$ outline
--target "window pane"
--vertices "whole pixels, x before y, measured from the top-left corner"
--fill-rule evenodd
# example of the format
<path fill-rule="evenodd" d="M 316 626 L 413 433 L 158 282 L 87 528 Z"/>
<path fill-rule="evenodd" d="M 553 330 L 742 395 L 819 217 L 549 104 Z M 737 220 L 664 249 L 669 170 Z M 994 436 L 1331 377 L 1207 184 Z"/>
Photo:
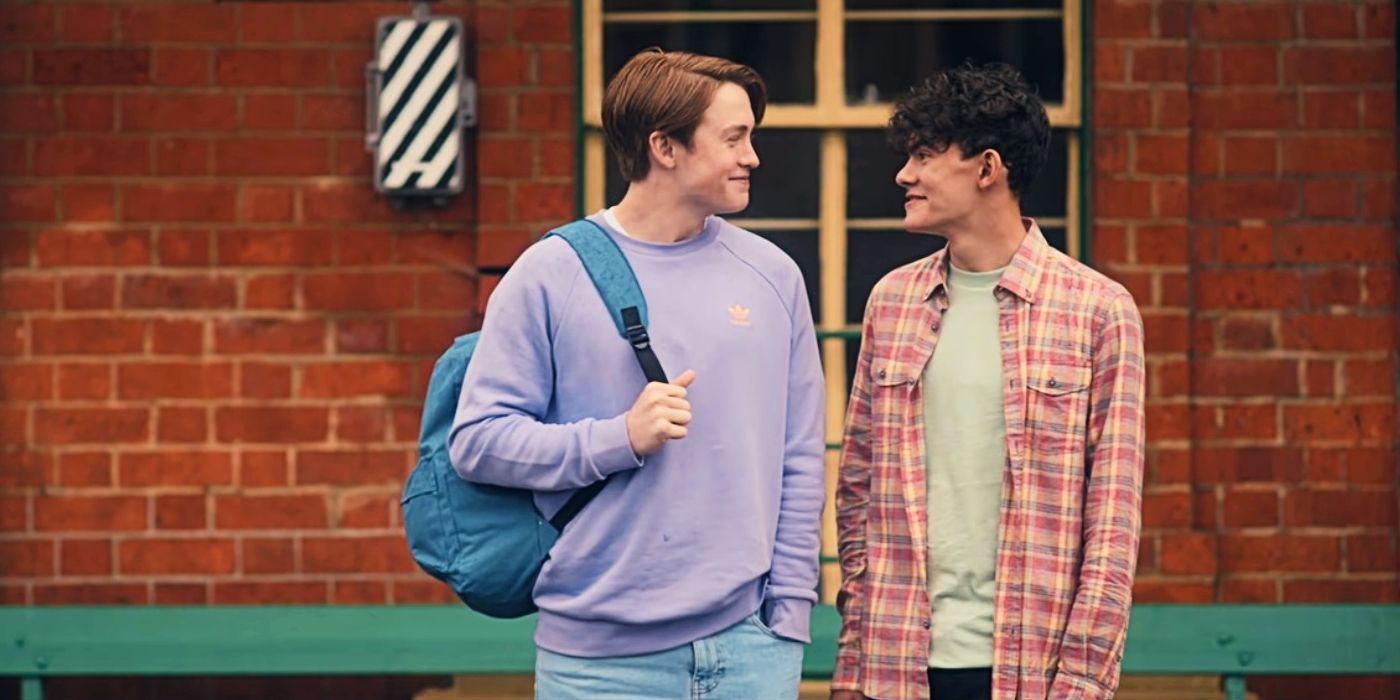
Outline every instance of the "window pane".
<path fill-rule="evenodd" d="M 817 218 L 819 210 L 820 166 L 820 131 L 810 130 L 760 129 L 754 133 L 754 145 L 760 158 L 760 167 L 752 173 L 750 204 L 748 208 L 729 216 L 749 218 Z M 606 205 L 617 204 L 625 194 L 626 186 L 609 148 L 607 156 Z"/>
<path fill-rule="evenodd" d="M 645 11 L 649 12 L 662 11 L 712 10 L 814 10 L 816 0 L 603 0 L 603 11 Z"/>
<path fill-rule="evenodd" d="M 1068 253 L 1066 231 L 1064 228 L 1054 227 L 1050 228 L 1042 227 L 1041 230 L 1047 241 L 1051 246 L 1063 252 Z"/>
<path fill-rule="evenodd" d="M 815 230 L 793 230 L 789 231 L 756 231 L 755 233 L 775 244 L 796 261 L 803 275 L 814 319 L 820 324 L 821 312 L 819 245 L 819 233 Z"/>
<path fill-rule="evenodd" d="M 958 65 L 969 59 L 976 63 L 1003 62 L 1018 68 L 1047 102 L 1056 103 L 1063 99 L 1064 46 L 1060 19 L 988 21 L 852 22 L 846 26 L 846 98 L 852 104 L 891 101 L 905 93 L 910 87 L 938 70 Z"/>
<path fill-rule="evenodd" d="M 858 324 L 862 321 L 865 305 L 871 289 L 885 274 L 902 265 L 926 256 L 943 247 L 945 241 L 942 237 L 924 234 L 913 234 L 901 231 L 848 230 L 846 295 L 848 323 Z"/>
<path fill-rule="evenodd" d="M 845 0 L 845 10 L 886 10 L 897 9 L 901 10 L 922 9 L 988 9 L 1029 8 L 1042 9 L 1063 7 L 1062 0 Z"/>
<path fill-rule="evenodd" d="M 865 129 L 847 131 L 847 217 L 852 218 L 883 218 L 903 216 L 903 190 L 895 184 L 894 177 L 906 160 L 906 156 L 888 145 L 885 129 Z"/>
<path fill-rule="evenodd" d="M 1051 141 L 1045 164 L 1040 173 L 1032 183 L 1022 203 L 1022 210 L 1025 215 L 1037 217 L 1064 217 L 1067 211 L 1067 185 L 1070 175 L 1068 168 L 1067 131 L 1057 130 L 1052 133 Z"/>
<path fill-rule="evenodd" d="M 815 95 L 815 22 L 705 22 L 689 24 L 607 24 L 604 30 L 604 71 L 609 80 L 637 52 L 656 45 L 667 51 L 687 51 L 721 57 L 751 66 L 760 73 L 766 83 L 769 102 L 812 103 Z"/>

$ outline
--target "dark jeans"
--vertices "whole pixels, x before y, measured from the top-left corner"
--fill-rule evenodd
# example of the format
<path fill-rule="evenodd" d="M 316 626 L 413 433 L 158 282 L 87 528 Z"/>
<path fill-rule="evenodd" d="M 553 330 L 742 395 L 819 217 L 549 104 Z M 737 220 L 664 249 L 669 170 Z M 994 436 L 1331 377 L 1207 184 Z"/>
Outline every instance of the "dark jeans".
<path fill-rule="evenodd" d="M 992 668 L 946 669 L 929 668 L 929 680 L 931 691 L 931 700 L 990 700 L 992 692 Z"/>

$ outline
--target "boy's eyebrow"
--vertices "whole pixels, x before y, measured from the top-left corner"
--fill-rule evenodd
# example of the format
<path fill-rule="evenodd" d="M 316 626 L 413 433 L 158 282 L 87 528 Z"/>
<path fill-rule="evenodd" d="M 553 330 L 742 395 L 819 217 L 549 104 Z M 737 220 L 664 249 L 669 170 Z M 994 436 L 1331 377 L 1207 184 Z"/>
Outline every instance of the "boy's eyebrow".
<path fill-rule="evenodd" d="M 740 124 L 731 126 L 725 129 L 722 133 L 727 136 L 730 135 L 741 135 L 748 132 L 751 128 L 747 125 Z"/>

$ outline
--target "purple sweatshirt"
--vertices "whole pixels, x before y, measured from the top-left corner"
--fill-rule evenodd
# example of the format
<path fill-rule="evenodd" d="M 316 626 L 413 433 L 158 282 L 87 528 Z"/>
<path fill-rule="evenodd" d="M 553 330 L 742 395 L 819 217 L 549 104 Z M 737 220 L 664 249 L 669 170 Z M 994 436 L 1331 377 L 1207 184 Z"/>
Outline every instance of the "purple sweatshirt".
<path fill-rule="evenodd" d="M 763 607 L 769 624 L 779 635 L 807 643 L 818 575 L 819 529 L 824 496 L 824 384 L 804 281 L 795 262 L 768 241 L 712 216 L 699 236 L 677 244 L 649 244 L 607 229 L 625 253 L 648 300 L 650 333 L 657 356 L 672 379 L 691 368 L 697 375 L 688 392 L 694 416 L 686 438 L 669 442 L 657 453 L 639 460 L 630 447 L 624 416 L 646 384 L 632 349 L 622 337 L 577 256 L 562 239 L 545 239 L 522 254 L 489 299 L 481 340 L 470 364 L 448 446 L 457 472 L 469 481 L 532 489 L 540 512 L 551 517 L 576 489 L 614 474 L 606 489 L 568 525 L 553 548 L 533 591 L 540 610 L 535 641 L 544 650 L 580 657 L 626 656 L 671 649 L 726 629 Z M 591 219 L 608 229 L 601 214 Z"/>

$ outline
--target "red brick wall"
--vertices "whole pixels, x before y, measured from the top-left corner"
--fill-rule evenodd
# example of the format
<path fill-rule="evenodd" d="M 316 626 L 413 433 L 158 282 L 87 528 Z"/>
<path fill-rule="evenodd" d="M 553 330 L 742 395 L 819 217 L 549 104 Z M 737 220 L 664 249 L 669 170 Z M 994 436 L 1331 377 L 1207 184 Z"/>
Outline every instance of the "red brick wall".
<path fill-rule="evenodd" d="M 1116 0 L 1094 4 L 1094 261 L 1131 286 L 1146 317 L 1149 360 L 1149 482 L 1137 598 L 1141 601 L 1242 602 L 1397 602 L 1396 384 L 1396 161 L 1394 6 L 1389 2 L 1200 2 Z M 1286 682 L 1266 686 L 1270 697 L 1308 697 L 1322 688 Z"/>

